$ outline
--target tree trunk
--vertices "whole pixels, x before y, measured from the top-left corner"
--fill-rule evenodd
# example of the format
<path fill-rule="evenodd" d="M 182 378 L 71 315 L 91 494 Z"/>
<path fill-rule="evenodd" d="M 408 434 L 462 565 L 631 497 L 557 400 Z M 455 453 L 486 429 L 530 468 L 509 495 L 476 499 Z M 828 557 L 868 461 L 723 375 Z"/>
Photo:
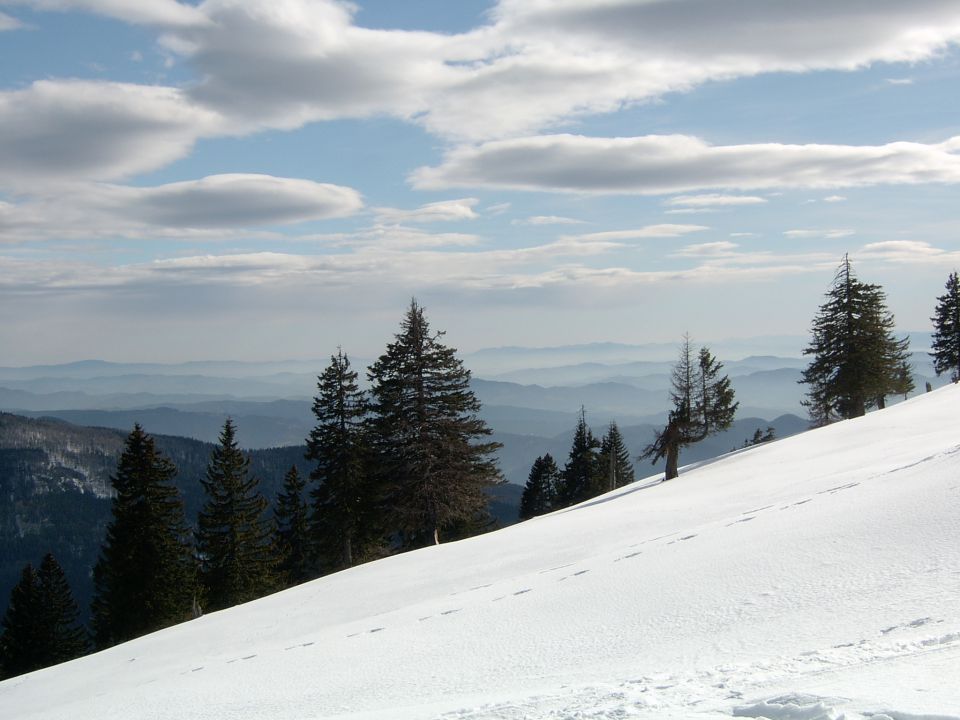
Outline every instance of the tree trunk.
<path fill-rule="evenodd" d="M 885 396 L 883 395 L 879 395 L 876 401 L 876 404 L 878 409 L 885 409 Z"/>
<path fill-rule="evenodd" d="M 669 480 L 678 477 L 679 445 L 672 442 L 667 446 L 666 460 L 666 464 L 664 480 Z"/>
<path fill-rule="evenodd" d="M 433 530 L 433 537 L 434 545 L 440 545 L 438 527 L 435 526 Z"/>
<path fill-rule="evenodd" d="M 343 560 L 346 567 L 353 567 L 352 550 L 352 544 L 350 535 L 348 534 L 344 537 L 343 556 Z"/>

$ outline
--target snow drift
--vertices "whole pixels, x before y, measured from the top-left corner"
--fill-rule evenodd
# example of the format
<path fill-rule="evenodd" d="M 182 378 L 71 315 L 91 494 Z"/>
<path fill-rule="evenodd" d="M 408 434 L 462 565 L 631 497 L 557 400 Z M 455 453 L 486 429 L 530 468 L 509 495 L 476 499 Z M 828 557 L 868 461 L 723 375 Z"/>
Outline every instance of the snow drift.
<path fill-rule="evenodd" d="M 960 717 L 960 387 L 951 386 L 882 411 L 688 468 L 673 482 L 647 485 L 642 481 L 578 506 L 491 534 L 358 567 L 240 607 L 210 615 L 91 656 L 0 684 L 0 717 L 13 719 L 116 720 L 163 718 L 300 720 L 306 718 L 645 718 L 661 720 L 737 716 L 781 720 L 907 720 Z"/>

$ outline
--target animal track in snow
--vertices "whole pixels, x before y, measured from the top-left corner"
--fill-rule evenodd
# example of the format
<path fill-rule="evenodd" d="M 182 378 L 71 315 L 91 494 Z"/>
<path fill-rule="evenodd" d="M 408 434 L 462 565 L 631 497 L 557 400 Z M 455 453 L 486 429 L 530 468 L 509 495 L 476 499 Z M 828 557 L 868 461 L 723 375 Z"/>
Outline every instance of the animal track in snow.
<path fill-rule="evenodd" d="M 454 614 L 459 612 L 462 611 L 462 608 L 457 608 L 449 610 L 443 611 L 440 614 L 444 616 Z"/>
<path fill-rule="evenodd" d="M 516 596 L 531 592 L 532 588 L 525 588 L 527 589 L 522 589 L 513 593 L 511 593 L 515 596 Z"/>
<path fill-rule="evenodd" d="M 630 553 L 626 555 L 616 558 L 613 562 L 618 562 L 622 560 L 629 559 L 643 554 L 642 551 L 635 551 L 637 552 Z"/>
<path fill-rule="evenodd" d="M 726 527 L 730 527 L 736 524 L 743 523 L 753 520 L 756 516 L 751 516 L 749 517 L 745 517 L 727 524 Z"/>
<path fill-rule="evenodd" d="M 821 491 L 816 494 L 831 494 L 858 486 L 861 483 L 857 482 L 853 482 L 843 485 Z"/>
<path fill-rule="evenodd" d="M 558 570 L 567 568 L 572 567 L 574 563 L 567 564 L 555 567 L 540 571 L 538 574 L 544 574 Z"/>
<path fill-rule="evenodd" d="M 369 630 L 368 629 L 368 633 L 377 633 L 382 631 L 386 629 L 383 627 L 377 627 Z"/>

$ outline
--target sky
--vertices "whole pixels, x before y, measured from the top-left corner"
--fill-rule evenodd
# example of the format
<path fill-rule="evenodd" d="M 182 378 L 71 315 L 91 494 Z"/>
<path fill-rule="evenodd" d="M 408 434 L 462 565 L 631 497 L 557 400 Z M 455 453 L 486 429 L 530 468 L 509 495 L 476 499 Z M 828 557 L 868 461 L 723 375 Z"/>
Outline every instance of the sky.
<path fill-rule="evenodd" d="M 366 0 L 210 0 L 194 4 L 169 0 L 0 0 L 0 366 L 98 358 L 121 361 L 248 360 L 325 357 L 341 346 L 350 354 L 375 357 L 392 337 L 412 296 L 418 299 L 435 329 L 462 351 L 509 345 L 544 346 L 606 341 L 637 343 L 678 341 L 686 330 L 698 341 L 806 333 L 845 252 L 862 280 L 882 284 L 901 331 L 925 331 L 948 274 L 960 266 L 960 5 L 954 0 L 530 0 Z"/>

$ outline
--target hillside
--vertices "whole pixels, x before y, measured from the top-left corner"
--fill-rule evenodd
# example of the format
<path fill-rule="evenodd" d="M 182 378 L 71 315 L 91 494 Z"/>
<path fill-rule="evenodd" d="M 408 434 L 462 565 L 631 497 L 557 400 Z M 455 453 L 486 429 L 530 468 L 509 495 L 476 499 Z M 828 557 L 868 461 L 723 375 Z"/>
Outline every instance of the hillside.
<path fill-rule="evenodd" d="M 311 718 L 443 718 L 450 720 L 570 718 L 713 719 L 737 716 L 792 720 L 955 720 L 960 717 L 960 541 L 960 448 L 956 416 L 960 387 L 952 386 L 877 413 L 706 462 L 666 484 L 637 483 L 582 505 L 477 538 L 388 558 L 142 638 L 107 651 L 0 684 L 0 716 L 29 720 L 127 720 L 132 717 L 275 720 Z"/>

